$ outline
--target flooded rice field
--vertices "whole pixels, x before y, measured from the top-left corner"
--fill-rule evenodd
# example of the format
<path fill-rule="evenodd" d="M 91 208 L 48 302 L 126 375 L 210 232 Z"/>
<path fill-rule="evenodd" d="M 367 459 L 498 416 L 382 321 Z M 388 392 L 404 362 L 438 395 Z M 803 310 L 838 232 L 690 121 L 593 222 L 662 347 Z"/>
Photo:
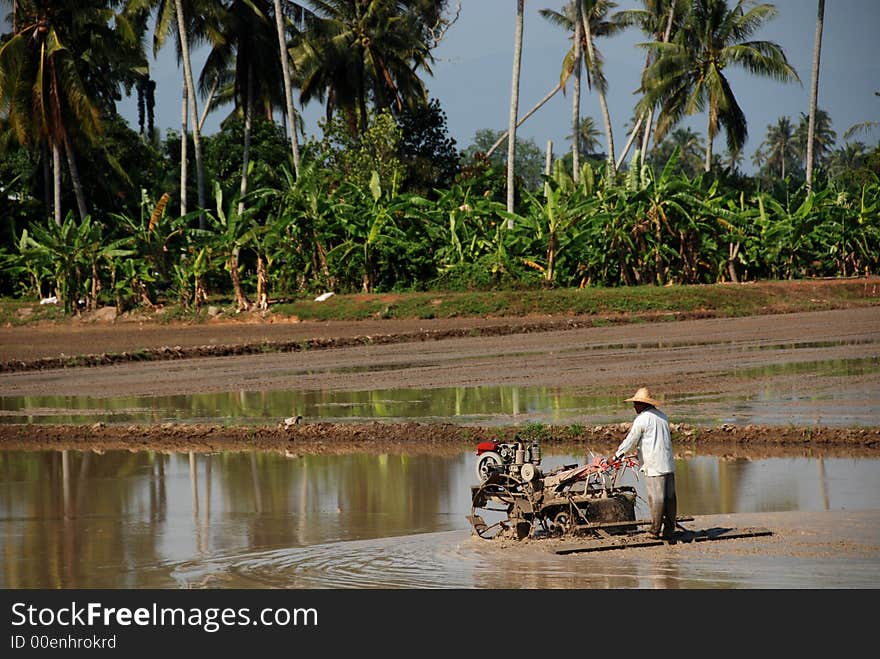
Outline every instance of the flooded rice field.
<path fill-rule="evenodd" d="M 557 555 L 539 541 L 503 546 L 471 536 L 470 486 L 475 483 L 473 446 L 431 445 L 419 454 L 382 449 L 317 452 L 255 449 L 245 441 L 234 451 L 194 436 L 195 423 L 213 428 L 266 425 L 277 430 L 267 443 L 289 446 L 283 420 L 301 415 L 300 431 L 331 424 L 358 428 L 381 422 L 410 422 L 491 428 L 540 424 L 589 427 L 630 422 L 633 410 L 621 401 L 646 383 L 661 397 L 671 420 L 681 424 L 762 429 L 752 438 L 760 444 L 787 430 L 860 426 L 874 432 L 880 422 L 880 307 L 728 319 L 703 319 L 485 336 L 467 333 L 454 338 L 383 344 L 355 341 L 327 350 L 119 363 L 96 367 L 38 368 L 0 373 L 0 426 L 11 440 L 0 453 L 0 588 L 880 588 L 880 463 L 873 438 L 863 454 L 832 454 L 814 446 L 791 454 L 682 450 L 675 465 L 680 515 L 694 516 L 691 529 L 767 527 L 773 535 L 592 554 Z M 18 358 L 22 343 L 43 338 L 33 358 L 52 356 L 60 344 L 68 354 L 82 354 L 95 335 L 59 333 L 26 337 L 9 331 L 8 358 Z M 106 338 L 125 351 L 163 346 L 169 334 L 133 331 L 113 329 Z M 81 436 L 74 445 L 44 441 L 55 424 L 74 424 Z M 193 329 L 190 345 L 228 341 L 229 327 Z M 584 462 L 586 456 L 561 453 L 546 445 L 544 467 Z M 234 327 L 250 343 L 263 340 L 264 326 Z M 111 428 L 130 443 L 101 444 L 98 435 Z M 291 327 L 281 327 L 272 336 L 290 341 Z M 362 336 L 365 326 L 352 324 L 349 336 Z M 158 434 L 171 434 L 170 442 L 151 444 Z M 129 432 L 129 423 L 153 430 Z M 647 515 L 643 499 L 636 515 Z"/>
<path fill-rule="evenodd" d="M 703 543 L 711 546 L 616 552 L 615 560 L 593 555 L 559 556 L 544 551 L 500 550 L 493 543 L 472 536 L 466 517 L 470 512 L 470 486 L 476 483 L 473 450 L 449 456 L 372 454 L 286 456 L 267 452 L 201 454 L 115 451 L 0 451 L 0 535 L 3 539 L 0 588 L 441 588 L 738 587 L 880 587 L 880 567 L 873 553 L 862 557 L 860 547 L 880 545 L 878 459 L 793 457 L 750 460 L 703 456 L 680 457 L 675 465 L 680 515 L 692 515 L 702 522 L 759 515 L 763 523 L 791 524 L 787 513 L 797 513 L 802 527 L 807 516 L 847 515 L 860 522 L 862 538 L 838 538 L 836 569 L 807 540 L 793 570 L 774 568 L 774 537 Z M 545 451 L 543 468 L 583 462 L 586 456 Z M 628 473 L 622 484 L 634 485 L 639 495 L 637 517 L 647 516 L 641 481 Z M 691 551 L 685 561 L 673 553 Z"/>
<path fill-rule="evenodd" d="M 369 422 L 373 421 L 505 425 L 531 422 L 556 425 L 587 422 L 593 424 L 620 422 L 623 410 L 618 396 L 592 394 L 577 386 L 534 386 L 484 385 L 451 387 L 372 389 L 363 391 L 291 389 L 265 391 L 245 390 L 169 395 L 90 396 L 86 395 L 0 395 L 0 423 L 153 423 L 180 422 L 232 424 L 273 422 L 297 414 L 316 422 Z M 679 422 L 695 424 L 735 423 L 739 424 L 863 426 L 875 426 L 880 408 L 880 390 L 875 383 L 880 374 L 880 356 L 791 363 L 740 370 L 735 376 L 763 383 L 747 391 L 702 391 L 667 394 L 665 405 Z M 789 380 L 793 377 L 828 381 L 827 385 L 805 392 Z M 372 366 L 382 371 L 382 364 Z"/>

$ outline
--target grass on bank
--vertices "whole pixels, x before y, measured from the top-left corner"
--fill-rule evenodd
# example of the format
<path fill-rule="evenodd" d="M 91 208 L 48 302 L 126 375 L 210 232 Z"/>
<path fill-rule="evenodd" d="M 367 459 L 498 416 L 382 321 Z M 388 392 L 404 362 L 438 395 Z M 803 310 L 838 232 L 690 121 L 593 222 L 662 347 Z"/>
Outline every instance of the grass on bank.
<path fill-rule="evenodd" d="M 631 287 L 463 292 L 426 292 L 334 295 L 320 302 L 312 298 L 273 302 L 268 312 L 277 317 L 294 317 L 301 320 L 426 319 L 436 318 L 554 316 L 601 316 L 659 314 L 727 317 L 880 305 L 880 277 L 867 278 L 796 280 L 658 287 L 649 285 Z M 136 310 L 121 317 L 139 320 L 201 322 L 217 316 L 231 318 L 246 316 L 236 313 L 233 301 L 228 298 L 214 298 L 199 310 L 187 310 L 172 304 L 165 304 L 156 311 Z M 32 301 L 0 298 L 0 323 L 6 326 L 45 322 L 64 322 L 69 318 L 60 307 Z M 94 314 L 83 313 L 83 320 Z"/>

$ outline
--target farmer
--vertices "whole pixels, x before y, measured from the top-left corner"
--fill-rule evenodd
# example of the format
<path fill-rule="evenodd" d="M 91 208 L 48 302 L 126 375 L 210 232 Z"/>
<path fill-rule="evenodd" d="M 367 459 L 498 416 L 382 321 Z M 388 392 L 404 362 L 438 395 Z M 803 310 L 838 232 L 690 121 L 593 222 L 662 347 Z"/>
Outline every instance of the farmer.
<path fill-rule="evenodd" d="M 632 403 L 637 415 L 628 434 L 615 451 L 613 458 L 617 459 L 637 449 L 641 469 L 646 475 L 646 486 L 651 514 L 651 523 L 648 533 L 649 537 L 656 539 L 662 538 L 669 542 L 673 541 L 676 524 L 676 498 L 674 472 L 674 463 L 669 423 L 666 414 L 657 409 L 658 401 L 654 399 L 647 388 L 642 387 L 631 397 L 624 400 Z"/>

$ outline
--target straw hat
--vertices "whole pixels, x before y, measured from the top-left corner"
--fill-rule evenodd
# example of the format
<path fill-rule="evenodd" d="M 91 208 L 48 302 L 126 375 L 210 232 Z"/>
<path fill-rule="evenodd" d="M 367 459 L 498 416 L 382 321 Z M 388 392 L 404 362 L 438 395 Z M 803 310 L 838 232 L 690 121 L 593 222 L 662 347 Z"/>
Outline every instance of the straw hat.
<path fill-rule="evenodd" d="M 640 402 L 655 406 L 660 405 L 659 401 L 653 398 L 647 388 L 643 387 L 638 389 L 632 397 L 625 399 L 625 402 Z"/>

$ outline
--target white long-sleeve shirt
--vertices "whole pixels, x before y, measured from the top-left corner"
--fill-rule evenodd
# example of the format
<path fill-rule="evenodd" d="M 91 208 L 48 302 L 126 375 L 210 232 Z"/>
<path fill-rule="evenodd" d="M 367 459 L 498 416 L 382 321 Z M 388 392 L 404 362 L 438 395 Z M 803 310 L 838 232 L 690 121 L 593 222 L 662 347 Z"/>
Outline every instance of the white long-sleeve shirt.
<path fill-rule="evenodd" d="M 644 472 L 648 476 L 657 476 L 674 472 L 674 461 L 670 430 L 667 416 L 663 412 L 651 406 L 637 415 L 627 436 L 621 443 L 615 452 L 615 456 L 620 456 L 631 453 L 634 449 L 638 449 L 638 458 Z"/>

